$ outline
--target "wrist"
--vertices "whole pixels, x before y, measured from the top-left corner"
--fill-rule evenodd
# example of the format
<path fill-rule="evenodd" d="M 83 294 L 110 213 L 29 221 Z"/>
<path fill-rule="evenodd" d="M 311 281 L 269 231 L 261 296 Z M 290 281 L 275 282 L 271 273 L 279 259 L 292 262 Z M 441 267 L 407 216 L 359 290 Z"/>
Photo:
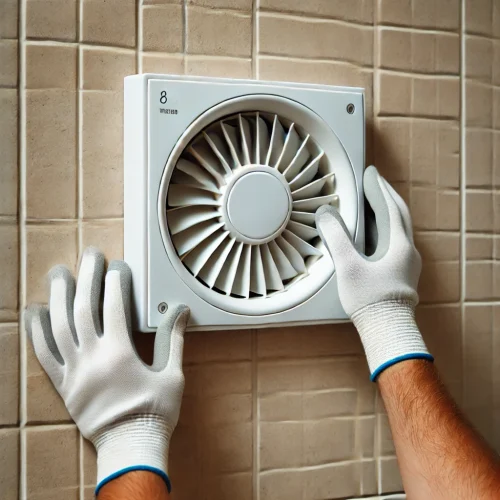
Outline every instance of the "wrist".
<path fill-rule="evenodd" d="M 375 381 L 379 374 L 387 368 L 399 362 L 411 359 L 426 359 L 433 362 L 433 356 L 429 353 L 415 321 L 414 308 L 413 302 L 408 301 L 390 300 L 369 305 L 352 314 L 352 320 L 358 331 L 366 353 L 371 375 L 371 380 Z"/>
<path fill-rule="evenodd" d="M 154 415 L 133 415 L 122 419 L 114 424 L 109 425 L 100 431 L 91 439 L 97 451 L 97 477 L 96 496 L 102 486 L 130 471 L 149 471 L 157 474 L 166 482 L 169 493 L 171 488 L 167 470 L 169 443 L 172 430 L 164 418 Z"/>

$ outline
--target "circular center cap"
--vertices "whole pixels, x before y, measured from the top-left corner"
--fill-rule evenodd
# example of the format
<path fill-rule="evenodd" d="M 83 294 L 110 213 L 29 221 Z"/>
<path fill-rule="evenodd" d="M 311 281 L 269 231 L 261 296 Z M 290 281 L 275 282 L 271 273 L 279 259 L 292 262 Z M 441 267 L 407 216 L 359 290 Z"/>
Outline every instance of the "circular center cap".
<path fill-rule="evenodd" d="M 232 225 L 239 232 L 248 238 L 255 239 L 264 239 L 275 233 L 283 224 L 288 216 L 289 206 L 289 197 L 286 189 L 279 179 L 269 173 L 261 172 L 251 172 L 243 176 L 235 182 L 229 194 L 227 204 L 227 212 Z"/>

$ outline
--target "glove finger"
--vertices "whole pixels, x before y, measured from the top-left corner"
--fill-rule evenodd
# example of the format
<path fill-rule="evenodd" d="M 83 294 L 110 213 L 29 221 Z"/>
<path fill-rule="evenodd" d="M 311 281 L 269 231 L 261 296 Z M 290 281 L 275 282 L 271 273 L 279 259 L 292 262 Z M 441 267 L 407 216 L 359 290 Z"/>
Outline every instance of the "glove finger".
<path fill-rule="evenodd" d="M 318 231 L 334 262 L 335 268 L 343 268 L 347 263 L 359 257 L 358 253 L 354 247 L 348 230 L 338 211 L 333 207 L 329 205 L 324 205 L 317 210 L 315 218 Z"/>
<path fill-rule="evenodd" d="M 169 310 L 166 316 L 159 326 L 156 335 L 154 360 L 153 367 L 157 369 L 166 368 L 169 372 L 174 371 L 178 371 L 182 372 L 183 350 L 184 342 L 184 334 L 190 315 L 190 309 L 185 305 L 181 304 L 173 307 Z"/>
<path fill-rule="evenodd" d="M 73 276 L 69 270 L 63 266 L 56 266 L 49 271 L 50 290 L 49 305 L 50 322 L 53 335 L 56 344 L 65 364 L 67 363 L 71 364 L 75 358 L 79 342 L 77 336 L 74 321 L 73 308 L 75 293 L 75 281 Z"/>
<path fill-rule="evenodd" d="M 75 324 L 79 339 L 83 346 L 89 346 L 96 343 L 98 337 L 102 336 L 102 332 L 99 309 L 102 281 L 104 270 L 104 255 L 97 249 L 89 246 L 84 252 L 82 259 L 78 276 L 74 308 Z"/>
<path fill-rule="evenodd" d="M 131 290 L 131 272 L 129 267 L 125 262 L 116 260 L 110 263 L 105 278 L 105 284 L 103 314 L 104 331 L 103 336 L 113 341 L 124 342 L 129 342 L 132 347 L 133 345 L 131 334 L 130 300 Z"/>
<path fill-rule="evenodd" d="M 51 328 L 49 311 L 47 307 L 37 305 L 33 305 L 25 310 L 24 317 L 26 330 L 28 337 L 32 343 L 36 355 L 40 363 L 52 381 L 54 385 L 58 388 L 62 382 L 64 361 L 58 349 L 53 336 Z"/>
<path fill-rule="evenodd" d="M 392 197 L 397 205 L 401 215 L 403 221 L 404 227 L 406 234 L 413 244 L 413 233 L 411 216 L 408 207 L 403 199 L 392 186 L 388 183 L 386 179 L 382 177 L 381 178 Z"/>
<path fill-rule="evenodd" d="M 377 247 L 375 253 L 370 258 L 370 260 L 376 260 L 385 255 L 389 248 L 391 233 L 399 228 L 404 231 L 400 212 L 396 203 L 385 186 L 384 181 L 374 166 L 370 166 L 365 170 L 364 179 L 364 188 L 365 194 L 375 214 L 378 237 Z"/>

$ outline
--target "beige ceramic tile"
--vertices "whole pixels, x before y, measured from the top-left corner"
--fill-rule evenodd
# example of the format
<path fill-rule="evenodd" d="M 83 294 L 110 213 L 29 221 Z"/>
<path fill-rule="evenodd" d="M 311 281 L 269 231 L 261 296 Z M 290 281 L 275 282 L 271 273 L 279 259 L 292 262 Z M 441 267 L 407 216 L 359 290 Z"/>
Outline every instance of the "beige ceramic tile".
<path fill-rule="evenodd" d="M 379 414 L 377 417 L 377 421 L 378 423 L 377 428 L 379 444 L 378 443 L 379 451 L 380 456 L 395 456 L 395 449 L 394 445 L 388 417 L 386 414 Z"/>
<path fill-rule="evenodd" d="M 458 74 L 460 70 L 460 39 L 458 35 L 452 34 L 440 34 L 436 36 L 436 69 L 438 73 L 453 74 Z"/>
<path fill-rule="evenodd" d="M 492 87 L 488 85 L 471 80 L 467 80 L 466 83 L 465 93 L 466 97 L 465 109 L 467 126 L 476 127 L 481 127 L 492 128 L 492 108 L 493 98 Z"/>
<path fill-rule="evenodd" d="M 83 131 L 81 140 L 82 156 L 82 166 L 83 214 L 84 218 L 123 217 L 123 98 L 120 92 L 84 92 L 82 98 L 82 123 Z"/>
<path fill-rule="evenodd" d="M 477 33 L 483 35 L 492 35 L 492 2 L 495 0 L 465 0 L 465 28 L 467 33 Z"/>
<path fill-rule="evenodd" d="M 445 77 L 438 79 L 437 94 L 436 98 L 438 105 L 438 116 L 454 119 L 458 119 L 460 115 L 460 104 L 461 100 L 460 95 L 460 80 L 456 77 Z"/>
<path fill-rule="evenodd" d="M 466 36 L 465 43 L 465 48 L 466 52 L 465 57 L 466 64 L 465 71 L 465 77 L 490 82 L 492 77 L 493 40 L 475 36 Z"/>
<path fill-rule="evenodd" d="M 26 0 L 26 37 L 31 38 L 53 40 L 76 41 L 77 25 L 77 0 Z"/>
<path fill-rule="evenodd" d="M 38 361 L 30 342 L 27 342 L 26 350 L 27 358 L 27 404 L 26 408 L 27 420 L 30 423 L 35 423 L 48 422 L 52 423 L 71 422 L 71 418 L 68 413 L 63 401 L 57 392 L 47 375 Z"/>
<path fill-rule="evenodd" d="M 2 500 L 17 500 L 18 497 L 20 449 L 19 440 L 19 429 L 0 429 L 0 492 L 2 492 Z"/>
<path fill-rule="evenodd" d="M 303 2 L 299 0 L 261 0 L 260 5 L 260 9 L 284 12 L 288 12 L 300 14 L 311 14 L 320 17 L 328 17 L 369 24 L 373 22 L 373 2 L 370 0 L 361 0 L 332 2 L 328 0 L 311 0 L 307 2 Z"/>
<path fill-rule="evenodd" d="M 465 309 L 464 324 L 464 394 L 463 407 L 472 409 L 483 408 L 490 414 L 493 405 L 492 380 L 493 334 L 493 310 L 491 306 L 481 306 L 467 305 Z"/>
<path fill-rule="evenodd" d="M 147 73 L 174 74 L 184 74 L 184 55 L 163 54 L 150 52 L 142 54 L 142 72 Z"/>
<path fill-rule="evenodd" d="M 412 218 L 413 226 L 415 230 L 423 229 L 430 230 L 436 229 L 438 225 L 437 217 L 438 218 L 437 190 L 430 188 L 413 188 L 411 196 L 411 206 L 410 206 Z"/>
<path fill-rule="evenodd" d="M 136 56 L 134 51 L 119 50 L 107 48 L 83 47 L 81 50 L 81 61 L 82 68 L 81 83 L 83 90 L 122 90 L 124 84 L 123 80 L 125 76 L 131 75 L 136 73 Z"/>
<path fill-rule="evenodd" d="M 440 121 L 438 125 L 438 140 L 437 144 L 438 150 L 438 163 L 437 167 L 438 173 L 438 185 L 440 186 L 458 189 L 460 186 L 460 133 L 457 122 L 453 121 Z"/>
<path fill-rule="evenodd" d="M 78 433 L 75 426 L 68 426 L 60 427 L 46 426 L 48 427 L 26 428 L 27 485 L 26 486 L 28 498 L 44 493 L 52 498 L 51 490 L 74 487 L 78 485 Z"/>
<path fill-rule="evenodd" d="M 382 458 L 380 461 L 381 481 L 381 485 L 382 491 L 388 493 L 395 492 L 399 492 L 403 491 L 402 479 L 401 478 L 397 461 L 395 457 L 393 458 Z"/>
<path fill-rule="evenodd" d="M 82 0 L 83 4 L 82 9 L 81 30 L 80 37 L 83 42 L 87 42 L 128 47 L 134 47 L 136 42 L 136 8 L 134 0 L 108 0 L 104 2 L 100 0 Z"/>
<path fill-rule="evenodd" d="M 83 488 L 83 500 L 95 500 L 95 487 L 93 486 L 87 486 Z"/>
<path fill-rule="evenodd" d="M 235 331 L 187 332 L 185 335 L 184 354 L 183 359 L 184 365 L 198 364 L 207 362 L 242 361 L 249 361 L 252 357 L 252 338 L 253 332 L 248 330 Z"/>
<path fill-rule="evenodd" d="M 444 382 L 457 402 L 461 402 L 462 396 L 462 348 L 461 325 L 461 309 L 459 305 L 434 307 L 418 306 L 416 316 L 417 322 L 429 350 L 434 356 L 436 365 Z"/>
<path fill-rule="evenodd" d="M 0 161 L 0 215 L 15 216 L 18 210 L 18 147 L 18 95 L 17 90 L 7 89 L 0 89 L 0 151 L 2 151 L 2 157 Z"/>
<path fill-rule="evenodd" d="M 52 266 L 59 264 L 66 265 L 71 271 L 75 271 L 77 259 L 77 230 L 76 223 L 63 223 L 65 224 L 28 225 L 26 229 L 26 294 L 25 303 L 29 304 L 33 302 L 47 303 L 46 275 Z"/>
<path fill-rule="evenodd" d="M 437 230 L 456 231 L 460 230 L 460 197 L 458 191 L 439 191 L 437 195 Z"/>
<path fill-rule="evenodd" d="M 491 191 L 468 191 L 466 195 L 466 228 L 468 231 L 483 232 L 487 232 L 492 231 L 494 219 L 493 212 L 493 199 Z"/>
<path fill-rule="evenodd" d="M 253 479 L 251 473 L 232 473 L 216 476 L 207 480 L 207 488 L 211 493 L 215 499 L 226 500 L 231 500 L 237 498 L 243 500 L 251 500 L 253 497 Z"/>
<path fill-rule="evenodd" d="M 19 389 L 19 347 L 18 324 L 0 324 L 0 365 L 2 369 L 0 373 L 0 425 L 12 425 L 18 423 Z"/>
<path fill-rule="evenodd" d="M 467 186 L 472 187 L 480 187 L 487 188 L 492 185 L 493 167 L 493 134 L 490 130 L 474 129 L 468 129 L 465 130 L 466 138 L 466 178 Z"/>
<path fill-rule="evenodd" d="M 459 260 L 460 256 L 460 237 L 459 233 L 439 232 L 417 232 L 414 234 L 415 244 L 424 261 L 452 261 Z"/>
<path fill-rule="evenodd" d="M 69 45 L 52 45 L 31 43 L 26 46 L 26 88 L 33 89 L 52 89 L 56 88 L 69 89 L 75 89 L 77 81 L 77 50 L 75 46 Z"/>
<path fill-rule="evenodd" d="M 493 237 L 490 235 L 480 235 L 468 234 L 466 237 L 466 256 L 467 260 L 491 260 L 493 257 Z"/>
<path fill-rule="evenodd" d="M 466 262 L 466 276 L 465 299 L 468 300 L 490 300 L 493 296 L 493 262 Z"/>
<path fill-rule="evenodd" d="M 64 90 L 28 90 L 26 94 L 26 205 L 27 217 L 34 218 L 74 218 L 76 214 L 76 178 L 77 174 L 76 163 L 76 92 Z"/>
<path fill-rule="evenodd" d="M 6 222 L 0 225 L 0 262 L 2 262 L 0 269 L 0 282 L 2 286 L 0 290 L 0 314 L 6 318 L 10 317 L 15 318 L 18 307 L 18 281 L 19 247 L 18 228 L 16 224 L 12 222 Z"/>
<path fill-rule="evenodd" d="M 378 108 L 381 115 L 410 115 L 412 102 L 412 80 L 410 76 L 390 73 L 385 72 L 381 72 L 379 79 L 380 84 Z"/>
<path fill-rule="evenodd" d="M 421 302 L 426 303 L 440 302 L 445 303 L 455 302 L 459 300 L 460 296 L 460 270 L 458 262 L 443 262 L 437 263 L 427 262 L 423 262 L 422 271 L 418 288 Z"/>
<path fill-rule="evenodd" d="M 18 42 L 15 40 L 0 40 L 0 59 L 3 63 L 0 67 L 0 87 L 16 87 L 18 82 Z"/>
<path fill-rule="evenodd" d="M 194 54 L 246 57 L 251 57 L 252 33 L 252 19 L 249 14 L 232 11 L 215 11 L 194 7 L 188 7 L 187 16 L 188 22 L 187 45 L 187 53 Z"/>
<path fill-rule="evenodd" d="M 437 181 L 438 168 L 437 165 L 437 158 L 439 149 L 438 140 L 438 125 L 436 121 L 430 120 L 418 120 L 416 119 L 411 122 L 410 128 L 411 132 L 411 179 L 414 183 L 435 185 Z"/>
<path fill-rule="evenodd" d="M 0 38 L 5 39 L 13 39 L 17 38 L 18 34 L 18 22 L 19 4 L 19 0 L 5 0 L 0 3 Z"/>
<path fill-rule="evenodd" d="M 186 74 L 191 75 L 219 77 L 236 78 L 240 78 L 247 79 L 252 77 L 252 64 L 251 59 L 229 58 L 202 56 L 186 56 Z"/>
<path fill-rule="evenodd" d="M 411 42 L 412 46 L 411 53 L 411 69 L 418 73 L 432 73 L 436 72 L 437 62 L 437 37 L 435 34 L 424 32 L 415 32 L 411 34 Z"/>
<path fill-rule="evenodd" d="M 71 486 L 73 487 L 68 487 L 53 489 L 49 491 L 45 490 L 40 492 L 36 492 L 27 496 L 28 500 L 45 500 L 49 496 L 51 500 L 80 500 L 79 490 L 79 486 Z"/>
<path fill-rule="evenodd" d="M 231 9 L 247 11 L 252 11 L 252 0 L 187 0 L 188 5 L 195 5 L 209 8 L 222 9 Z"/>
<path fill-rule="evenodd" d="M 386 29 L 383 28 L 379 30 L 379 47 L 380 67 L 389 69 L 412 70 L 412 58 L 408 56 L 412 54 L 412 33 L 406 30 Z"/>
<path fill-rule="evenodd" d="M 261 13 L 259 19 L 259 44 L 260 52 L 266 54 L 285 55 L 305 58 L 310 57 L 342 60 L 369 66 L 373 61 L 373 33 L 371 28 L 314 18 L 287 17 L 268 13 Z M 321 44 L 317 43 L 318 38 L 322 40 Z"/>
<path fill-rule="evenodd" d="M 266 329 L 257 331 L 257 354 L 260 359 L 273 358 L 302 358 L 323 356 L 362 354 L 362 347 L 355 329 L 351 323 L 334 325 L 323 325 Z"/>
<path fill-rule="evenodd" d="M 83 221 L 82 226 L 82 247 L 93 246 L 98 247 L 109 261 L 114 259 L 123 260 L 123 219 L 111 220 L 101 221 L 97 220 L 93 221 Z"/>
<path fill-rule="evenodd" d="M 410 178 L 410 133 L 411 125 L 408 120 L 402 120 L 395 118 L 380 118 L 376 120 L 375 137 L 375 162 L 381 174 L 390 182 L 407 182 Z"/>
<path fill-rule="evenodd" d="M 183 40 L 183 9 L 182 5 L 168 4 L 164 5 L 147 6 L 143 8 L 143 48 L 147 51 L 178 52 L 182 52 L 184 43 Z"/>
<path fill-rule="evenodd" d="M 96 462 L 97 458 L 96 451 L 92 443 L 86 439 L 82 439 L 81 441 L 83 448 L 83 484 L 89 486 L 95 487 L 97 474 L 97 466 Z"/>

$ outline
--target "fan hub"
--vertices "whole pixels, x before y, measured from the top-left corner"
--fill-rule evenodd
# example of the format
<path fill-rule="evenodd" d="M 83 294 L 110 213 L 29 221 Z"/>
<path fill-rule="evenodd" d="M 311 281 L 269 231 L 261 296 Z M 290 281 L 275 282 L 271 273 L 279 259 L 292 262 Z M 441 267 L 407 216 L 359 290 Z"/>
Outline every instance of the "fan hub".
<path fill-rule="evenodd" d="M 251 171 L 240 176 L 230 187 L 226 199 L 226 213 L 233 229 L 242 236 L 253 241 L 263 241 L 275 236 L 285 225 L 288 220 L 291 209 L 291 203 L 288 189 L 275 173 L 260 171 Z"/>

